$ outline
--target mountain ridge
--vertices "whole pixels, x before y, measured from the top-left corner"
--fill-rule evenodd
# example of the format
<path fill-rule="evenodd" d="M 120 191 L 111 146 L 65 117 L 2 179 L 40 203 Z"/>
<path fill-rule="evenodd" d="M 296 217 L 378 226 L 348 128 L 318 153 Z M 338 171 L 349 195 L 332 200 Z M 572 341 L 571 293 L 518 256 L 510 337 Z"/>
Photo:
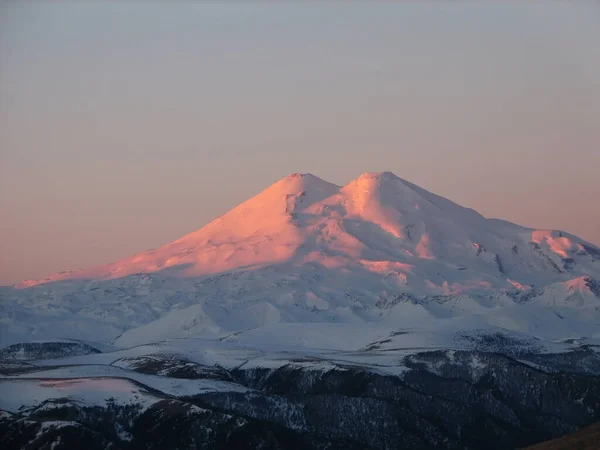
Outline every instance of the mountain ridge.
<path fill-rule="evenodd" d="M 308 174 L 291 174 L 200 229 L 164 246 L 106 265 L 0 291 L 0 430 L 17 447 L 51 443 L 58 448 L 82 447 L 159 448 L 166 446 L 216 448 L 426 448 L 506 450 L 553 438 L 600 419 L 600 249 L 564 231 L 533 229 L 486 217 L 385 172 L 364 174 L 342 187 Z"/>
<path fill-rule="evenodd" d="M 391 172 L 366 172 L 343 186 L 337 186 L 311 174 L 290 174 L 201 228 L 163 246 L 111 263 L 87 269 L 60 273 L 38 280 L 26 280 L 15 286 L 22 288 L 52 281 L 74 279 L 117 278 L 138 273 L 150 273 L 168 269 L 173 276 L 204 276 L 245 267 L 259 267 L 294 260 L 300 248 L 318 260 L 316 252 L 339 254 L 340 246 L 331 240 L 339 240 L 347 257 L 373 261 L 390 259 L 409 264 L 415 258 L 426 260 L 444 259 L 443 254 L 449 247 L 471 246 L 484 264 L 495 266 L 502 274 L 505 270 L 503 260 L 512 258 L 510 252 L 491 251 L 476 238 L 483 231 L 489 234 L 482 240 L 495 241 L 490 235 L 511 232 L 515 241 L 511 248 L 512 253 L 518 252 L 520 246 L 530 246 L 529 251 L 539 253 L 536 263 L 560 272 L 573 261 L 570 253 L 600 255 L 600 251 L 591 244 L 563 231 L 531 229 L 497 219 L 488 219 L 470 208 L 466 208 L 398 177 Z M 376 239 L 376 245 L 390 246 L 397 256 L 374 255 L 371 246 Z M 357 234 L 361 226 L 370 228 L 371 240 L 365 244 Z M 399 258 L 398 251 L 412 258 Z M 465 259 L 465 251 L 463 247 L 460 257 Z M 331 263 L 331 257 L 319 261 Z M 360 258 L 360 253 L 367 253 L 367 258 Z M 186 267 L 178 271 L 177 266 Z"/>
<path fill-rule="evenodd" d="M 355 323 L 367 327 L 381 327 L 381 333 L 391 332 L 394 325 L 416 322 L 420 327 L 447 326 L 459 319 L 469 326 L 497 327 L 546 339 L 600 338 L 593 328 L 594 320 L 600 320 L 600 249 L 566 232 L 528 228 L 484 216 L 404 180 L 389 172 L 367 172 L 341 187 L 309 174 L 290 174 L 203 227 L 161 247 L 106 265 L 22 284 L 5 292 L 5 343 L 19 342 L 27 329 L 33 338 L 53 337 L 108 341 L 127 346 L 162 339 L 196 336 L 224 336 L 241 330 L 270 327 L 276 332 L 278 324 L 304 324 L 310 331 L 312 324 Z M 82 317 L 87 326 L 76 326 L 69 336 L 62 329 Z M 373 334 L 365 328 L 365 337 Z"/>

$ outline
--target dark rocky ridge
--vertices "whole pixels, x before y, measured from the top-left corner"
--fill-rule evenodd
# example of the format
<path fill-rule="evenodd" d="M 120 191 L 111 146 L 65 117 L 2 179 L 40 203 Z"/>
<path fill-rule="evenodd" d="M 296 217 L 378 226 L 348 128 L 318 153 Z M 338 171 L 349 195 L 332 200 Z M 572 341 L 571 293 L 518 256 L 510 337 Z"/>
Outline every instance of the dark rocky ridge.
<path fill-rule="evenodd" d="M 240 369 L 227 372 L 219 368 L 192 369 L 188 362 L 179 361 L 188 371 L 183 373 L 171 364 L 135 362 L 133 369 L 149 373 L 168 372 L 176 376 L 220 375 L 254 390 L 247 392 L 211 392 L 180 399 L 167 396 L 144 412 L 130 406 L 110 404 L 105 408 L 87 407 L 64 400 L 44 404 L 33 410 L 14 415 L 7 413 L 0 415 L 0 446 L 5 449 L 88 448 L 138 449 L 189 448 L 220 449 L 224 448 L 305 449 L 510 449 L 519 448 L 566 434 L 600 419 L 600 357 L 590 348 L 565 354 L 520 353 L 511 357 L 492 352 L 478 351 L 436 351 L 420 353 L 405 358 L 398 363 L 408 368 L 400 377 L 381 374 L 358 367 L 338 367 L 332 370 L 319 369 L 308 362 L 292 363 L 277 369 Z"/>
<path fill-rule="evenodd" d="M 75 356 L 100 353 L 98 349 L 86 344 L 78 342 L 43 342 L 39 343 L 20 343 L 8 346 L 4 348 L 0 349 L 0 360 L 8 360 L 27 361 L 43 359 L 51 359 L 71 356 Z"/>

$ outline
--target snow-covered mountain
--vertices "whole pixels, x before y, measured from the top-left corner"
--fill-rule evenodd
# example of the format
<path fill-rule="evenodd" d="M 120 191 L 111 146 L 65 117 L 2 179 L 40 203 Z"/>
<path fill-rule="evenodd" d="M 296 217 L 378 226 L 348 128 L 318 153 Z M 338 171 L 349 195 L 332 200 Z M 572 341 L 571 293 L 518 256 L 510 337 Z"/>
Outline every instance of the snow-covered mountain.
<path fill-rule="evenodd" d="M 492 448 L 479 441 L 477 414 L 492 415 L 481 429 L 497 438 L 497 448 L 512 448 L 545 439 L 600 418 L 600 248 L 564 231 L 534 229 L 487 218 L 389 173 L 366 173 L 341 188 L 309 174 L 291 174 L 202 228 L 164 246 L 106 265 L 26 281 L 0 293 L 0 387 L 9 386 L 14 395 L 0 402 L 0 409 L 14 415 L 0 416 L 0 430 L 5 422 L 9 434 L 30 420 L 59 391 L 69 395 L 71 389 L 95 407 L 115 398 L 115 389 L 128 391 L 122 402 L 127 409 L 138 397 L 146 412 L 150 404 L 172 409 L 175 402 L 202 395 L 202 406 L 218 408 L 209 428 L 233 419 L 220 413 L 267 422 L 269 432 L 277 434 L 281 425 L 290 433 L 309 433 L 305 448 L 395 448 L 387 445 L 403 433 L 405 448 Z M 386 389 L 416 416 L 394 409 L 388 432 L 373 428 L 366 437 L 341 433 L 331 417 L 331 430 L 323 431 L 321 422 L 306 412 L 314 392 L 349 399 L 343 410 L 363 410 L 367 416 L 384 412 L 387 402 L 377 406 L 377 389 Z M 557 420 L 551 407 L 538 402 L 540 382 L 564 414 Z M 454 424 L 443 408 L 450 408 L 444 399 L 431 403 L 431 398 L 449 397 L 464 418 Z M 470 432 L 463 429 L 473 405 L 486 405 L 474 416 Z M 577 388 L 562 391 L 559 373 L 567 374 Z M 452 379 L 467 384 L 471 397 L 459 393 Z M 118 429 L 112 438 L 117 449 L 126 440 Z M 413 436 L 413 429 L 433 427 L 427 436 Z M 34 381 L 48 378 L 72 380 L 61 384 Z M 26 415 L 16 412 L 19 404 L 31 407 Z M 130 381 L 106 381 L 106 391 L 95 378 Z M 437 393 L 439 383 L 449 383 L 443 394 Z M 90 397 L 86 386 L 102 391 Z M 358 429 L 370 429 L 371 425 L 358 421 Z M 296 390 L 307 396 L 299 404 Z M 406 383 L 410 390 L 405 392 L 396 383 Z M 127 414 L 117 420 L 133 423 Z M 237 431 L 241 422 L 226 426 Z M 425 383 L 420 377 L 438 377 Z M 539 417 L 533 426 L 527 417 Z"/>
<path fill-rule="evenodd" d="M 309 174 L 292 174 L 202 228 L 164 246 L 105 266 L 54 275 L 41 280 L 23 282 L 4 296 L 2 321 L 6 331 L 1 338 L 8 344 L 28 338 L 74 338 L 109 341 L 122 345 L 145 343 L 160 339 L 204 335 L 217 337 L 244 330 L 285 323 L 368 323 L 371 330 L 407 320 L 427 324 L 445 318 L 474 319 L 496 326 L 546 337 L 600 337 L 595 327 L 600 313 L 600 249 L 563 231 L 531 229 L 481 215 L 427 191 L 388 172 L 364 174 L 341 188 Z"/>
<path fill-rule="evenodd" d="M 513 288 L 522 289 L 533 284 L 541 285 L 585 275 L 598 275 L 600 250 L 579 238 L 560 231 L 527 229 L 504 221 L 486 219 L 477 213 L 424 190 L 389 173 L 366 173 L 342 188 L 308 174 L 290 175 L 202 228 L 156 250 L 151 250 L 111 264 L 90 269 L 58 274 L 41 280 L 22 282 L 20 287 L 71 279 L 112 279 L 140 273 L 161 273 L 172 276 L 196 277 L 288 263 L 298 267 L 312 263 L 328 269 L 363 269 L 372 273 L 394 276 L 394 283 L 406 286 L 403 291 L 421 294 L 445 294 Z"/>

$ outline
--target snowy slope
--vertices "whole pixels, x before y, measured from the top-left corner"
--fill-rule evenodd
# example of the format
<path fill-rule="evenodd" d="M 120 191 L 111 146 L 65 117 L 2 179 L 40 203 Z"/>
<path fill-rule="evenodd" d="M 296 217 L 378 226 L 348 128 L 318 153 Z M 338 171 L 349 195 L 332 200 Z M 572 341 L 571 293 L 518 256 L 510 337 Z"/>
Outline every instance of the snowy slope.
<path fill-rule="evenodd" d="M 364 174 L 341 188 L 311 175 L 292 174 L 200 229 L 162 247 L 103 266 L 53 275 L 41 280 L 28 281 L 0 292 L 0 430 L 18 449 L 38 445 L 97 448 L 164 448 L 170 446 L 213 448 L 289 448 L 288 443 L 297 442 L 296 448 L 490 448 L 519 448 L 598 420 L 600 391 L 600 249 L 564 231 L 531 229 L 482 216 L 386 172 Z"/>
<path fill-rule="evenodd" d="M 472 329 L 503 329 L 548 340 L 600 338 L 600 250 L 591 244 L 562 231 L 531 229 L 481 215 L 388 173 L 366 173 L 341 188 L 311 175 L 292 174 L 202 228 L 160 248 L 103 266 L 50 276 L 42 280 L 26 281 L 3 294 L 0 319 L 0 346 L 40 339 L 79 339 L 125 347 L 178 338 L 203 337 L 216 340 L 246 330 L 271 330 L 262 338 L 306 343 L 302 346 L 359 350 L 379 336 L 399 328 L 443 329 L 461 319 Z M 335 322 L 337 331 L 322 332 Z"/>
<path fill-rule="evenodd" d="M 127 380 L 115 378 L 71 378 L 73 379 L 15 380 L 0 380 L 0 388 L 3 393 L 0 403 L 0 409 L 11 412 L 16 412 L 24 406 L 29 407 L 35 407 L 50 399 L 66 398 L 73 401 L 83 403 L 90 406 L 105 406 L 110 401 L 117 401 L 124 404 L 142 405 L 146 407 L 162 399 L 154 396 Z"/>

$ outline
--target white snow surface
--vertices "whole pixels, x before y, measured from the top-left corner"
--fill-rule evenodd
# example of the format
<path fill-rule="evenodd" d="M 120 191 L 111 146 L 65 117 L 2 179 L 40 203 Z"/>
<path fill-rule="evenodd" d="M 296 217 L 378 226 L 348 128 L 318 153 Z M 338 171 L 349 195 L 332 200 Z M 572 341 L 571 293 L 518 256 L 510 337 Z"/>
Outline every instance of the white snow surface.
<path fill-rule="evenodd" d="M 218 391 L 239 392 L 245 392 L 249 390 L 238 384 L 223 381 L 206 379 L 183 379 L 144 374 L 129 370 L 113 365 L 103 365 L 96 363 L 100 360 L 88 357 L 89 364 L 63 366 L 55 368 L 42 368 L 38 370 L 22 374 L 15 377 L 0 376 L 0 386 L 4 389 L 1 383 L 10 381 L 16 378 L 23 379 L 40 379 L 44 382 L 46 381 L 66 379 L 75 380 L 72 384 L 65 384 L 68 388 L 81 386 L 85 390 L 85 384 L 93 380 L 118 380 L 113 383 L 98 383 L 91 390 L 107 392 L 111 395 L 114 391 L 113 387 L 120 385 L 119 389 L 128 392 L 138 392 L 142 389 L 131 382 L 137 382 L 170 396 L 177 397 L 182 397 L 201 393 Z M 60 388 L 63 386 L 50 383 L 46 386 Z M 128 387 L 120 383 L 125 383 Z"/>
<path fill-rule="evenodd" d="M 36 380 L 22 379 L 0 380 L 0 409 L 14 413 L 24 408 L 38 407 L 45 401 L 53 399 L 66 398 L 74 402 L 88 406 L 106 406 L 108 402 L 113 401 L 122 404 L 133 404 L 148 407 L 162 399 L 153 395 L 126 379 L 110 378 L 75 378 L 73 379 L 40 379 Z"/>
<path fill-rule="evenodd" d="M 202 228 L 164 246 L 104 266 L 53 275 L 41 280 L 26 281 L 0 294 L 0 347 L 20 342 L 67 339 L 96 343 L 99 349 L 147 349 L 153 345 L 166 345 L 174 351 L 224 365 L 275 365 L 278 358 L 304 357 L 322 360 L 345 359 L 370 365 L 373 353 L 361 350 L 399 330 L 410 330 L 393 338 L 394 351 L 456 347 L 454 337 L 459 330 L 499 330 L 538 339 L 549 349 L 561 340 L 575 338 L 584 343 L 600 339 L 600 249 L 564 231 L 533 229 L 486 217 L 388 173 L 365 173 L 342 188 L 310 175 L 292 174 Z"/>

